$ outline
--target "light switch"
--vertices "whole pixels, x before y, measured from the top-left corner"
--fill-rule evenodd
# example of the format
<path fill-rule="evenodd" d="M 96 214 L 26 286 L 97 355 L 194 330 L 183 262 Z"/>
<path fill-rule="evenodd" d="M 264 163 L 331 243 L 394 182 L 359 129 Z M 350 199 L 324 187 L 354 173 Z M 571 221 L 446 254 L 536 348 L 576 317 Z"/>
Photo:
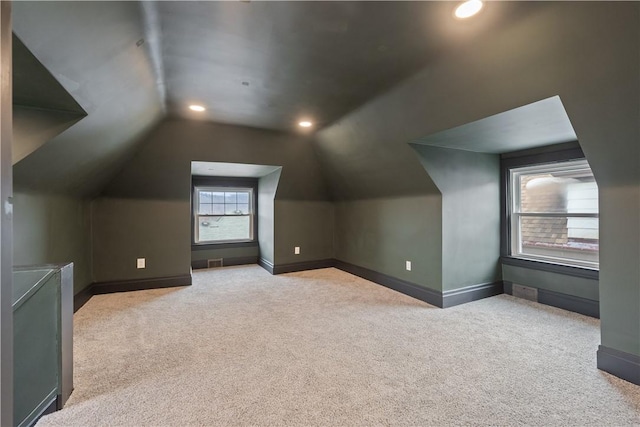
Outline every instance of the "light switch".
<path fill-rule="evenodd" d="M 142 269 L 146 268 L 146 259 L 144 258 L 138 258 L 137 261 L 137 267 L 138 269 Z"/>

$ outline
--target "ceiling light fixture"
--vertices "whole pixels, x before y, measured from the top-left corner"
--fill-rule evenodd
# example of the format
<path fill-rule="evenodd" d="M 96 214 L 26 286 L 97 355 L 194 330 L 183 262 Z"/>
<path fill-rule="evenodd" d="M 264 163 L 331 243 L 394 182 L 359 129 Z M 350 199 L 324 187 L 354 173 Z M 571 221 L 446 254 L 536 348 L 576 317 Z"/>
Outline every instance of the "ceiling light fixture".
<path fill-rule="evenodd" d="M 300 121 L 299 124 L 300 127 L 308 128 L 312 126 L 312 122 L 308 121 Z"/>
<path fill-rule="evenodd" d="M 190 104 L 189 109 L 196 112 L 204 112 L 206 108 L 200 105 L 191 105 Z"/>
<path fill-rule="evenodd" d="M 475 15 L 483 8 L 483 2 L 480 0 L 469 0 L 460 4 L 455 10 L 455 16 L 461 19 L 465 19 Z"/>

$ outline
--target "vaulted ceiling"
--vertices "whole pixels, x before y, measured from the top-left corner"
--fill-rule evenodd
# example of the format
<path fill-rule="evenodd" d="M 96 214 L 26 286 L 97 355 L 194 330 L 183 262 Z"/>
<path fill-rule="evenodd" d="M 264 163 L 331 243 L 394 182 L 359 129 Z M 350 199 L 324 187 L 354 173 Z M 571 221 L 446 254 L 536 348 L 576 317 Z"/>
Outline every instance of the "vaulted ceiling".
<path fill-rule="evenodd" d="M 163 66 L 169 113 L 191 117 L 185 107 L 193 102 L 208 107 L 204 117 L 214 121 L 281 130 L 293 130 L 300 119 L 307 118 L 316 123 L 316 128 L 329 124 L 433 61 L 443 50 L 476 35 L 488 22 L 462 22 L 452 19 L 453 4 L 445 2 L 189 2 L 157 2 L 147 7 L 147 14 L 157 17 L 150 27 L 160 45 L 159 52 Z M 505 19 L 523 5 L 502 5 L 492 18 Z"/>
<path fill-rule="evenodd" d="M 22 42 L 88 115 L 18 163 L 13 170 L 18 186 L 87 195 L 97 193 L 134 153 L 137 141 L 161 118 L 168 115 L 297 133 L 297 121 L 305 117 L 315 123 L 312 132 L 330 124 L 427 66 L 458 45 L 469 43 L 498 26 L 510 25 L 539 6 L 528 2 L 497 2 L 488 4 L 481 20 L 461 21 L 452 18 L 452 2 L 224 2 L 15 2 L 14 7 L 14 32 Z M 186 109 L 192 102 L 206 106 L 207 112 L 198 115 Z"/>

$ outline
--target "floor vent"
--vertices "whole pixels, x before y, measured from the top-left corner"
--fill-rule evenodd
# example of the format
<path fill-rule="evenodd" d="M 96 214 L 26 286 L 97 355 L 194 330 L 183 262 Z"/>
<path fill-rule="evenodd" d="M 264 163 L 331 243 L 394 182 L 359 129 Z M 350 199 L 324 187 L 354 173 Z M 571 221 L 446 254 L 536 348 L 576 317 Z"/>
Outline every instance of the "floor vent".
<path fill-rule="evenodd" d="M 219 259 L 208 259 L 207 262 L 207 268 L 212 268 L 223 267 L 223 259 L 221 258 Z"/>
<path fill-rule="evenodd" d="M 538 289 L 524 286 L 520 285 L 513 284 L 512 289 L 512 295 L 516 297 L 525 299 L 536 302 L 538 301 Z"/>

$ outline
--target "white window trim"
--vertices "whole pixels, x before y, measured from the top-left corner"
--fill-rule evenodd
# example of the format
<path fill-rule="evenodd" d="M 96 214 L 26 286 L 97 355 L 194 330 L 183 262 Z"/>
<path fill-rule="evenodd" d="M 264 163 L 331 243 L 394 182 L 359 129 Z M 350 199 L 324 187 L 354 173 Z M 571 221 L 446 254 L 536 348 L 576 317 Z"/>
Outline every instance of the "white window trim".
<path fill-rule="evenodd" d="M 255 241 L 255 193 L 253 187 L 229 187 L 221 186 L 202 185 L 198 186 L 194 186 L 193 197 L 194 202 L 192 208 L 193 221 L 194 229 L 193 233 L 194 239 L 193 245 L 213 245 L 233 243 L 246 243 Z M 250 217 L 250 239 L 210 240 L 200 241 L 199 236 L 199 228 L 198 226 L 200 217 L 218 217 L 221 216 L 246 216 Z M 221 192 L 249 192 L 250 195 L 249 206 L 250 213 L 246 215 L 245 214 L 239 215 L 240 214 L 231 215 L 227 214 L 223 215 L 207 215 L 199 214 L 200 196 L 200 191 Z"/>

